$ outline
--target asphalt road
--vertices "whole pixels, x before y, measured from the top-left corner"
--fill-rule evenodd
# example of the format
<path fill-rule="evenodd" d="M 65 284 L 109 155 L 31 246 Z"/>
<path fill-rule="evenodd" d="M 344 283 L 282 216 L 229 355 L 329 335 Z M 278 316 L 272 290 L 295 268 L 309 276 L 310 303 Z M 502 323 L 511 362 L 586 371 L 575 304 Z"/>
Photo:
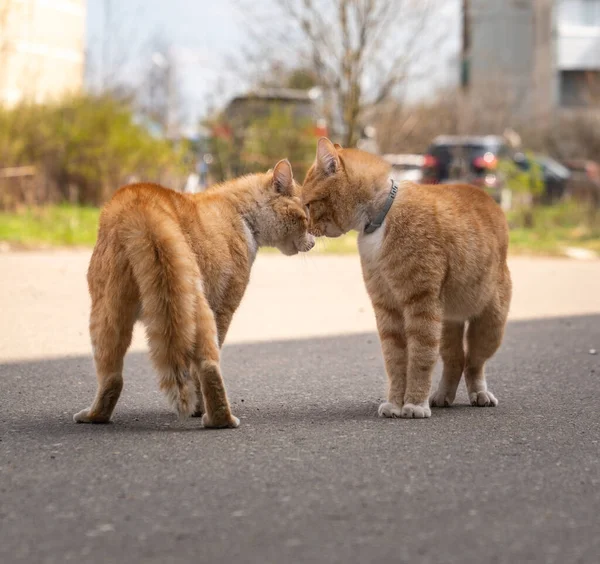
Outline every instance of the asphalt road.
<path fill-rule="evenodd" d="M 177 423 L 157 390 L 146 354 L 135 352 L 127 357 L 125 388 L 112 424 L 105 426 L 75 425 L 71 414 L 89 404 L 94 390 L 91 361 L 87 356 L 0 364 L 0 559 L 1 563 L 128 562 L 310 562 L 513 563 L 518 562 L 597 563 L 600 550 L 600 399 L 600 354 L 591 355 L 589 349 L 600 349 L 600 315 L 529 321 L 511 321 L 504 346 L 489 367 L 489 385 L 500 401 L 498 408 L 471 408 L 462 387 L 456 407 L 435 411 L 429 420 L 382 420 L 375 416 L 385 383 L 378 341 L 372 333 L 316 339 L 231 345 L 225 349 L 224 372 L 234 410 L 243 423 L 238 430 L 210 431 L 201 429 L 199 420 Z"/>

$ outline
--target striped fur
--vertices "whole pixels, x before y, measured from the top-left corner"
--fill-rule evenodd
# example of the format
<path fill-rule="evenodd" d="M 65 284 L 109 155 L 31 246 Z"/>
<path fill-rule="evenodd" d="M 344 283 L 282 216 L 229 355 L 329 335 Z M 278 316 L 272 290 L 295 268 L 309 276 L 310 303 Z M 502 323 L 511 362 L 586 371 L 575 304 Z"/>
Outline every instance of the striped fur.
<path fill-rule="evenodd" d="M 105 207 L 101 216 L 98 240 L 89 266 L 88 281 L 92 303 L 90 330 L 98 382 L 97 394 L 92 406 L 74 415 L 75 422 L 104 423 L 109 421 L 122 389 L 123 358 L 130 344 L 133 326 L 138 317 L 145 323 L 151 358 L 158 374 L 160 387 L 179 416 L 202 415 L 205 427 L 236 427 L 240 422 L 232 415 L 220 371 L 220 351 L 232 317 L 240 302 L 247 285 L 257 248 L 262 245 L 277 246 L 287 255 L 310 250 L 315 241 L 307 232 L 308 221 L 288 161 L 280 161 L 272 172 L 244 177 L 197 195 L 184 195 L 152 184 L 138 184 L 121 188 Z"/>
<path fill-rule="evenodd" d="M 390 166 L 380 158 L 361 151 L 335 146 L 325 138 L 318 143 L 316 162 L 308 172 L 303 188 L 303 203 L 309 207 L 310 231 L 316 235 L 334 236 L 353 230 L 359 231 L 358 242 L 365 283 L 373 304 L 389 381 L 388 401 L 380 406 L 380 416 L 420 418 L 431 416 L 430 405 L 442 407 L 452 405 L 463 372 L 472 406 L 496 406 L 497 400 L 487 387 L 483 366 L 501 344 L 511 297 L 511 277 L 507 266 L 508 230 L 504 214 L 491 197 L 478 188 L 464 185 L 444 186 L 424 186 L 406 182 L 400 184 L 398 195 L 382 226 L 372 234 L 364 234 L 364 226 L 375 217 L 384 204 L 390 189 Z M 438 389 L 430 398 L 432 373 L 439 354 L 444 362 L 443 376 Z"/>

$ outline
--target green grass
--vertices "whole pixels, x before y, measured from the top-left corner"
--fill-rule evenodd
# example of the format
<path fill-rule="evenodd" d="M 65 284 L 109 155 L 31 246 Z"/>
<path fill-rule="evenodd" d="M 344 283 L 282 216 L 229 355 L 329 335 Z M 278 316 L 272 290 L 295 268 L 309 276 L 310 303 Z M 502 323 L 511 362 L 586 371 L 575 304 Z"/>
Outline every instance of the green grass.
<path fill-rule="evenodd" d="M 100 209 L 65 205 L 26 209 L 16 212 L 0 212 L 0 241 L 6 241 L 17 247 L 31 248 L 49 246 L 67 247 L 72 246 L 91 246 L 95 243 Z M 512 254 L 563 255 L 565 247 L 577 247 L 592 250 L 600 254 L 600 213 L 595 227 L 591 228 L 582 210 L 576 206 L 564 204 L 557 206 L 536 209 L 534 213 L 534 228 L 526 229 L 521 226 L 520 215 L 515 212 L 508 215 L 509 224 L 511 224 L 510 241 L 510 250 Z M 319 238 L 313 252 L 321 254 L 352 254 L 357 252 L 356 233 L 352 232 L 335 239 Z"/>
<path fill-rule="evenodd" d="M 59 247 L 90 247 L 94 245 L 96 240 L 100 210 L 92 207 L 81 207 L 64 204 L 52 206 L 28 208 L 15 212 L 0 212 L 0 241 L 5 241 L 19 248 Z M 335 239 L 322 238 L 317 240 L 317 244 L 313 252 L 328 254 L 349 254 L 357 252 L 356 241 L 356 233 L 350 233 L 342 237 Z M 279 252 L 274 249 L 263 249 L 264 252 Z"/>
<path fill-rule="evenodd" d="M 0 212 L 0 240 L 24 247 L 55 246 L 93 246 L 96 238 L 100 210 L 96 208 L 67 205 L 60 205 L 26 209 L 16 212 Z"/>
<path fill-rule="evenodd" d="M 510 250 L 511 254 L 528 254 L 552 256 L 564 256 L 566 247 L 574 247 L 581 248 L 596 252 L 600 257 L 600 234 L 595 235 L 579 228 L 567 229 L 569 228 L 556 229 L 551 232 L 538 230 L 528 230 L 520 228 L 516 229 L 512 229 L 510 235 Z"/>
<path fill-rule="evenodd" d="M 586 214 L 586 210 L 575 204 L 562 204 L 550 207 L 541 207 L 534 210 L 533 217 L 533 228 L 523 228 L 520 214 L 516 212 L 508 213 L 508 219 L 510 228 L 510 252 L 514 254 L 528 254 L 562 256 L 566 247 L 576 247 L 590 250 L 600 254 L 600 213 L 594 222 Z"/>

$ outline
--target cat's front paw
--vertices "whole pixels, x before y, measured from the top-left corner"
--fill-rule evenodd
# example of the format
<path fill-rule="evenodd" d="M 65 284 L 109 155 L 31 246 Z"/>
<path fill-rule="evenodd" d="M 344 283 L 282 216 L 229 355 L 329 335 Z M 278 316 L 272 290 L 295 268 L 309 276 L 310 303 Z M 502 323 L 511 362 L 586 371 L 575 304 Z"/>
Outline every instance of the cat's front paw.
<path fill-rule="evenodd" d="M 202 417 L 202 423 L 205 428 L 236 428 L 240 425 L 240 420 L 236 417 L 229 413 L 227 414 L 220 414 L 219 412 L 211 417 L 207 412 Z"/>
<path fill-rule="evenodd" d="M 104 424 L 110 422 L 110 416 L 96 415 L 90 415 L 90 408 L 81 411 L 77 413 L 73 416 L 73 421 L 77 423 L 85 423 Z"/>
<path fill-rule="evenodd" d="M 379 417 L 390 418 L 396 418 L 401 417 L 402 408 L 391 402 L 384 402 L 379 406 L 378 413 Z"/>
<path fill-rule="evenodd" d="M 498 401 L 494 395 L 489 391 L 480 391 L 478 392 L 473 392 L 469 394 L 469 399 L 472 406 L 483 407 L 494 407 L 498 405 Z"/>
<path fill-rule="evenodd" d="M 405 403 L 402 409 L 400 417 L 404 418 L 427 418 L 431 417 L 431 410 L 428 401 L 426 401 L 420 404 Z"/>

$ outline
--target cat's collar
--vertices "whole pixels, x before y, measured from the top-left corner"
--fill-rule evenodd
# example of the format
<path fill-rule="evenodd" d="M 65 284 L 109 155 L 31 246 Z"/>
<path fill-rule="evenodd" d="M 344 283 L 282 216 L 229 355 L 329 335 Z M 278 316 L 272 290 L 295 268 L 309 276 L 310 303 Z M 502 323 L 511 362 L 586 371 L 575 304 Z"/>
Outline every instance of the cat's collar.
<path fill-rule="evenodd" d="M 381 226 L 387 215 L 397 194 L 398 190 L 398 186 L 396 182 L 392 179 L 390 179 L 391 184 L 391 188 L 385 203 L 381 211 L 377 215 L 373 221 L 371 221 L 365 226 L 364 231 L 365 234 L 370 234 L 377 230 Z"/>

